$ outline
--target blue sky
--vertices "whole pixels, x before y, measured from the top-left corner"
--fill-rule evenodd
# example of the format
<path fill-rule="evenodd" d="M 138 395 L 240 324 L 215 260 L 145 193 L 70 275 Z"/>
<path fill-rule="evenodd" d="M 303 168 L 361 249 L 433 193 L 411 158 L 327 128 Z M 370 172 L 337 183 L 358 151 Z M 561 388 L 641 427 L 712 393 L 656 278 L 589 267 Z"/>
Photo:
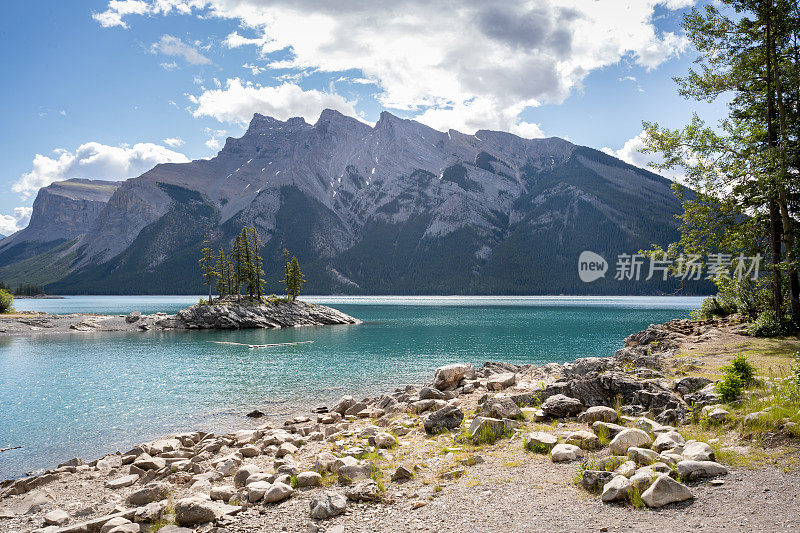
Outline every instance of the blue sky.
<path fill-rule="evenodd" d="M 0 234 L 24 227 L 37 189 L 56 180 L 77 177 L 118 180 L 138 175 L 160 161 L 183 161 L 214 156 L 227 136 L 240 136 L 254 111 L 284 119 L 301 115 L 311 123 L 326 106 L 374 123 L 383 109 L 442 129 L 453 128 L 470 133 L 481 128 L 508 130 L 526 137 L 559 136 L 589 147 L 602 148 L 638 165 L 648 160 L 637 152 L 643 119 L 678 128 L 696 111 L 713 122 L 723 114 L 723 104 L 702 105 L 677 97 L 672 77 L 686 73 L 694 56 L 679 26 L 681 15 L 694 0 L 547 0 L 492 3 L 470 0 L 367 2 L 343 0 L 334 3 L 309 0 L 125 0 L 73 2 L 30 0 L 5 4 L 0 26 L 0 59 L 5 81 L 0 86 L 1 156 Z"/>

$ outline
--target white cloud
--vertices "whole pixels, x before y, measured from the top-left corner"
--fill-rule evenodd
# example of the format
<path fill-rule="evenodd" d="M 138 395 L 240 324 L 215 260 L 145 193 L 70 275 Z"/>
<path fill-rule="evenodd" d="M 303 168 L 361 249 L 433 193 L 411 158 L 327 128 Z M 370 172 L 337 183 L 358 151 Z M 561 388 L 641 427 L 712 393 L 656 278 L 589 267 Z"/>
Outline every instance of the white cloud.
<path fill-rule="evenodd" d="M 491 129 L 511 132 L 525 138 L 542 138 L 544 134 L 539 125 L 519 120 L 519 113 L 526 103 L 522 103 L 503 109 L 498 109 L 494 100 L 485 97 L 454 106 L 450 109 L 432 108 L 419 115 L 414 119 L 436 129 L 444 131 L 451 128 L 466 133 L 471 134 L 480 129 Z"/>
<path fill-rule="evenodd" d="M 221 145 L 218 139 L 214 138 L 212 138 L 205 141 L 205 146 L 206 146 L 211 149 L 218 150 L 220 149 Z"/>
<path fill-rule="evenodd" d="M 210 64 L 211 60 L 203 55 L 191 45 L 184 42 L 179 38 L 171 35 L 166 34 L 161 36 L 159 41 L 151 45 L 151 52 L 158 53 L 169 56 L 175 56 L 184 58 L 189 64 L 196 65 Z M 177 64 L 173 62 L 172 64 L 176 68 Z"/>
<path fill-rule="evenodd" d="M 26 227 L 32 212 L 32 207 L 15 207 L 11 215 L 0 214 L 0 234 L 8 236 L 21 229 Z"/>
<path fill-rule="evenodd" d="M 168 71 L 176 70 L 178 68 L 178 64 L 177 63 L 173 61 L 174 62 L 164 62 L 160 63 L 161 68 Z"/>
<path fill-rule="evenodd" d="M 473 125 L 487 128 L 510 121 L 506 113 L 522 102 L 528 107 L 546 103 L 560 103 L 581 85 L 589 73 L 626 60 L 651 70 L 684 51 L 688 43 L 685 36 L 658 30 L 654 23 L 656 8 L 679 9 L 694 4 L 693 0 L 511 0 L 495 3 L 467 0 L 447 3 L 398 0 L 391 2 L 321 2 L 310 0 L 154 0 L 148 3 L 147 15 L 190 12 L 201 17 L 215 17 L 236 20 L 244 29 L 230 34 L 222 42 L 229 47 L 253 46 L 271 69 L 285 69 L 292 73 L 317 71 L 349 75 L 355 71 L 378 86 L 377 100 L 385 107 L 418 113 L 423 120 L 454 121 L 447 126 Z M 133 7 L 110 5 L 102 15 L 124 24 L 124 17 L 134 14 Z M 467 110 L 477 105 L 493 112 L 482 119 Z M 531 134 L 534 125 L 527 125 L 515 116 L 512 125 Z"/>
<path fill-rule="evenodd" d="M 224 89 L 205 89 L 200 95 L 190 96 L 190 100 L 195 106 L 192 112 L 195 117 L 210 116 L 222 122 L 247 123 L 256 112 L 283 120 L 301 115 L 307 122 L 315 122 L 322 110 L 326 108 L 334 109 L 351 116 L 356 116 L 353 102 L 348 101 L 338 94 L 313 90 L 304 90 L 295 84 L 286 83 L 273 87 L 269 87 L 251 83 L 243 83 L 239 78 L 227 79 Z"/>
<path fill-rule="evenodd" d="M 162 142 L 167 145 L 174 148 L 174 147 L 178 147 L 183 145 L 186 143 L 180 138 L 176 138 L 172 137 L 174 138 L 165 138 Z"/>
<path fill-rule="evenodd" d="M 645 153 L 641 151 L 645 146 L 645 132 L 643 131 L 625 142 L 621 148 L 617 150 L 604 146 L 601 150 L 609 155 L 616 157 L 625 162 L 640 168 L 644 168 L 663 176 L 663 177 L 679 181 L 684 181 L 684 173 L 679 169 L 671 169 L 667 171 L 658 170 L 654 169 L 649 166 L 652 162 L 658 164 L 663 163 L 664 159 L 657 154 L 651 153 Z"/>
<path fill-rule="evenodd" d="M 151 6 L 148 2 L 140 0 L 111 0 L 108 4 L 108 10 L 101 13 L 93 13 L 92 18 L 99 22 L 104 27 L 110 27 L 119 26 L 123 28 L 128 28 L 127 24 L 121 19 L 125 16 L 135 14 L 141 15 L 151 12 Z"/>
<path fill-rule="evenodd" d="M 12 186 L 12 190 L 27 199 L 39 189 L 54 182 L 72 178 L 81 178 L 115 180 L 122 180 L 140 175 L 159 163 L 172 162 L 189 162 L 185 155 L 171 150 L 163 146 L 151 143 L 139 143 L 132 145 L 110 146 L 95 142 L 88 142 L 81 145 L 73 152 L 61 149 L 53 151 L 54 157 L 38 154 L 33 159 L 31 171 L 25 173 Z"/>

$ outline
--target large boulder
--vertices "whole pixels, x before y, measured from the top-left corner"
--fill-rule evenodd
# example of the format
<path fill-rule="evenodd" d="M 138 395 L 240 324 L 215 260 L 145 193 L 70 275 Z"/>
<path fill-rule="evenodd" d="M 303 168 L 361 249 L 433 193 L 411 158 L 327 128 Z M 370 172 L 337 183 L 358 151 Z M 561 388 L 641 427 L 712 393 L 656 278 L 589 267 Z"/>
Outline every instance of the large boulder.
<path fill-rule="evenodd" d="M 726 475 L 728 472 L 727 468 L 717 462 L 707 461 L 684 460 L 678 462 L 675 466 L 677 472 L 681 479 L 689 481 L 700 478 L 710 478 L 722 475 Z"/>
<path fill-rule="evenodd" d="M 314 495 L 309 502 L 310 506 L 310 516 L 314 519 L 326 519 L 341 515 L 345 511 L 347 503 L 347 498 L 343 495 L 337 492 L 327 491 L 323 493 Z"/>
<path fill-rule="evenodd" d="M 473 440 L 477 440 L 481 439 L 493 442 L 502 436 L 505 430 L 505 423 L 501 419 L 489 418 L 481 416 L 477 416 L 472 421 L 469 428 L 469 435 Z"/>
<path fill-rule="evenodd" d="M 291 486 L 281 482 L 276 481 L 265 493 L 262 499 L 265 503 L 276 503 L 284 500 L 290 497 L 294 491 L 294 490 Z"/>
<path fill-rule="evenodd" d="M 253 475 L 260 472 L 260 468 L 256 465 L 252 464 L 245 464 L 238 470 L 234 476 L 233 481 L 235 487 L 244 487 L 248 478 Z"/>
<path fill-rule="evenodd" d="M 298 473 L 296 480 L 296 484 L 298 488 L 313 487 L 320 486 L 322 482 L 322 476 L 317 472 L 309 471 Z"/>
<path fill-rule="evenodd" d="M 631 484 L 628 478 L 622 475 L 616 475 L 613 479 L 604 485 L 602 490 L 601 499 L 604 502 L 611 502 L 623 500 L 626 500 L 631 490 Z"/>
<path fill-rule="evenodd" d="M 511 398 L 505 397 L 493 397 L 482 404 L 478 410 L 479 414 L 491 418 L 506 419 L 514 419 L 522 416 L 522 411 L 516 403 Z"/>
<path fill-rule="evenodd" d="M 185 526 L 194 526 L 214 521 L 225 515 L 231 515 L 239 512 L 242 507 L 228 505 L 218 502 L 214 502 L 196 497 L 179 499 L 174 505 L 175 513 L 175 518 L 178 525 Z"/>
<path fill-rule="evenodd" d="M 142 506 L 152 502 L 163 500 L 167 498 L 170 492 L 170 487 L 169 483 L 157 482 L 155 483 L 151 483 L 132 493 L 126 498 L 126 504 L 133 506 Z"/>
<path fill-rule="evenodd" d="M 682 454 L 686 459 L 697 461 L 715 461 L 715 455 L 713 450 L 707 443 L 696 441 L 688 441 L 685 445 Z"/>
<path fill-rule="evenodd" d="M 648 448 L 652 445 L 652 440 L 646 432 L 637 428 L 627 428 L 616 435 L 609 444 L 610 452 L 615 455 L 625 455 L 629 447 L 635 447 Z"/>
<path fill-rule="evenodd" d="M 565 440 L 566 443 L 575 445 L 585 450 L 593 450 L 600 447 L 600 443 L 599 439 L 594 433 L 583 430 L 579 430 L 569 434 Z"/>
<path fill-rule="evenodd" d="M 610 423 L 615 423 L 618 419 L 618 415 L 615 409 L 604 406 L 592 406 L 578 416 L 578 421 L 584 423 L 591 425 L 596 421 L 600 421 Z"/>
<path fill-rule="evenodd" d="M 583 408 L 581 401 L 561 394 L 556 394 L 549 397 L 542 403 L 541 408 L 546 415 L 559 418 L 572 416 L 581 412 Z"/>
<path fill-rule="evenodd" d="M 503 390 L 513 386 L 516 384 L 517 376 L 515 373 L 508 372 L 510 373 L 505 373 L 495 374 L 489 377 L 487 381 L 487 389 L 492 390 Z"/>
<path fill-rule="evenodd" d="M 581 475 L 581 484 L 584 489 L 590 492 L 600 492 L 605 484 L 611 481 L 616 476 L 613 472 L 593 470 L 584 470 Z"/>
<path fill-rule="evenodd" d="M 662 433 L 658 435 L 652 445 L 653 450 L 660 453 L 684 445 L 686 440 L 676 431 L 667 431 L 669 432 Z"/>
<path fill-rule="evenodd" d="M 362 501 L 379 501 L 382 497 L 380 488 L 375 480 L 370 479 L 355 484 L 347 488 L 346 492 L 346 496 L 348 500 L 359 502 Z"/>
<path fill-rule="evenodd" d="M 560 443 L 560 444 L 555 445 L 551 451 L 551 460 L 554 462 L 564 462 L 577 460 L 583 456 L 582 450 L 578 447 L 573 445 Z"/>
<path fill-rule="evenodd" d="M 626 429 L 626 427 L 614 423 L 610 423 L 602 421 L 595 421 L 591 426 L 592 431 L 599 437 L 602 435 L 604 438 L 613 439 L 617 434 Z"/>
<path fill-rule="evenodd" d="M 453 364 L 437 368 L 434 375 L 433 383 L 433 387 L 441 391 L 456 387 L 461 380 L 465 378 L 471 378 L 475 376 L 475 371 L 471 364 L 462 364 Z"/>
<path fill-rule="evenodd" d="M 340 416 L 344 416 L 345 412 L 350 408 L 357 403 L 355 399 L 351 396 L 343 396 L 330 410 L 331 413 L 336 413 L 340 415 Z"/>
<path fill-rule="evenodd" d="M 527 435 L 526 443 L 525 444 L 526 448 L 532 451 L 543 453 L 551 450 L 558 443 L 558 439 L 556 436 L 543 432 L 532 432 Z"/>
<path fill-rule="evenodd" d="M 423 421 L 423 425 L 427 434 L 437 434 L 446 431 L 458 428 L 461 424 L 464 418 L 464 412 L 456 406 L 448 405 L 426 416 Z"/>
<path fill-rule="evenodd" d="M 657 508 L 673 503 L 685 501 L 693 498 L 693 495 L 688 487 L 674 480 L 667 474 L 659 475 L 649 488 L 643 492 L 641 496 L 642 500 L 648 507 Z"/>

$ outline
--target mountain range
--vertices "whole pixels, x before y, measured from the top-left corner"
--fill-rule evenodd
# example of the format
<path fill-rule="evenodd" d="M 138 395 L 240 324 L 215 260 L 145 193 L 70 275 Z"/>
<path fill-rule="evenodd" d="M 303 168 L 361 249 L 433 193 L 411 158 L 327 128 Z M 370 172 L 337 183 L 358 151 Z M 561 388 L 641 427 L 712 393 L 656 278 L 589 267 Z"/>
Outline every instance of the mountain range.
<path fill-rule="evenodd" d="M 262 238 L 266 291 L 281 292 L 284 247 L 297 256 L 307 277 L 307 294 L 650 294 L 675 291 L 673 282 L 621 282 L 613 279 L 615 256 L 677 240 L 680 204 L 670 189 L 671 181 L 606 154 L 559 138 L 525 139 L 505 132 L 481 130 L 470 136 L 454 130 L 444 132 L 383 112 L 374 127 L 332 110 L 324 110 L 314 125 L 296 117 L 283 121 L 256 114 L 241 138 L 228 138 L 216 157 L 177 164 L 160 164 L 140 176 L 120 182 L 75 179 L 54 183 L 39 190 L 28 227 L 0 241 L 0 282 L 45 284 L 48 292 L 65 294 L 204 293 L 197 260 L 206 229 L 214 230 L 216 247 L 228 249 L 243 226 L 255 226 Z M 610 273 L 593 283 L 582 283 L 577 276 L 578 255 L 589 249 L 607 258 Z M 683 286 L 686 292 L 706 292 L 706 286 Z"/>

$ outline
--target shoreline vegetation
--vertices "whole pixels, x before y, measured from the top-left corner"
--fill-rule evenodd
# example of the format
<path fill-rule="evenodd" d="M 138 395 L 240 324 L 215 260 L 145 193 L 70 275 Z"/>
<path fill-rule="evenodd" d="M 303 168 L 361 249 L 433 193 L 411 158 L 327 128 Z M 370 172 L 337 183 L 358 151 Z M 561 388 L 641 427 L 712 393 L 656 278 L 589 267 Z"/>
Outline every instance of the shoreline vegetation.
<path fill-rule="evenodd" d="M 51 470 L 0 483 L 0 527 L 11 530 L 56 532 L 101 531 L 113 532 L 224 528 L 228 531 L 329 531 L 344 525 L 347 531 L 436 529 L 451 530 L 492 522 L 507 530 L 580 530 L 588 515 L 605 529 L 639 527 L 683 529 L 679 524 L 702 524 L 705 509 L 715 510 L 705 526 L 730 527 L 745 515 L 767 529 L 788 529 L 797 524 L 792 511 L 799 467 L 800 377 L 798 337 L 764 339 L 747 336 L 747 325 L 735 316 L 705 321 L 674 320 L 627 337 L 613 357 L 578 359 L 570 363 L 538 366 L 488 362 L 478 369 L 467 363 L 438 368 L 430 382 L 363 399 L 346 396 L 333 405 L 312 407 L 307 413 L 222 435 L 196 431 L 170 436 L 89 462 L 76 457 Z M 480 503 L 482 514 L 442 512 Z M 738 379 L 741 385 L 732 394 L 723 383 Z M 536 522 L 530 515 L 531 497 L 536 498 Z"/>

